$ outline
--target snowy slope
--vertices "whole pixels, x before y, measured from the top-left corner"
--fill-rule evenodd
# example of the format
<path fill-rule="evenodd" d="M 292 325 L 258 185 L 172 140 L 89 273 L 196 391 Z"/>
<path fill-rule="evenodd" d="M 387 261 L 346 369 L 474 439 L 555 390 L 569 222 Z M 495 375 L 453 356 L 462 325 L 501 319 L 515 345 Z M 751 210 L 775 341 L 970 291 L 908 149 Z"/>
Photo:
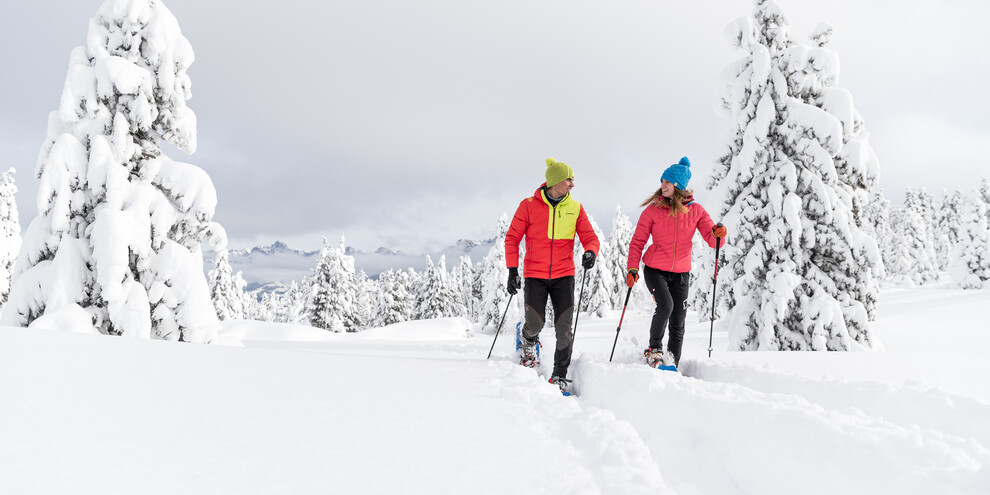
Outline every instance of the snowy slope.
<path fill-rule="evenodd" d="M 474 335 L 465 319 L 418 321 L 355 334 L 335 335 L 305 327 L 249 322 L 227 323 L 222 346 L 189 345 L 7 327 L 0 331 L 0 391 L 5 399 L 0 412 L 0 493 L 707 493 L 987 493 L 990 489 L 990 365 L 986 358 L 990 342 L 977 315 L 990 301 L 990 292 L 932 288 L 885 290 L 876 329 L 887 350 L 881 353 L 738 353 L 725 351 L 725 332 L 716 331 L 715 355 L 707 359 L 708 324 L 689 324 L 681 375 L 655 371 L 635 362 L 646 338 L 647 314 L 626 314 L 614 363 L 607 362 L 618 318 L 580 318 L 571 376 L 581 396 L 564 398 L 535 371 L 512 364 L 512 333 L 500 335 L 491 360 L 485 360 L 493 335 Z M 545 347 L 553 348 L 552 331 L 542 334 Z"/>

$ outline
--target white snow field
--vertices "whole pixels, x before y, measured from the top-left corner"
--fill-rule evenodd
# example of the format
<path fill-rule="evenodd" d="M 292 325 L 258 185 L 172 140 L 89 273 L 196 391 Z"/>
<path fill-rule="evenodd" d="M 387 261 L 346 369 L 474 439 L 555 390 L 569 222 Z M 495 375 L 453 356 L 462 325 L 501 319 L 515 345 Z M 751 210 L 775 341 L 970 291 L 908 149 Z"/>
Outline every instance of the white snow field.
<path fill-rule="evenodd" d="M 990 494 L 990 335 L 985 312 L 990 306 L 990 292 L 929 287 L 883 290 L 876 330 L 885 352 L 814 353 L 728 352 L 725 331 L 715 328 L 715 353 L 707 358 L 709 326 L 690 314 L 681 375 L 651 369 L 637 362 L 647 337 L 648 314 L 627 313 L 613 363 L 608 362 L 619 314 L 603 319 L 580 316 L 571 371 L 579 396 L 563 397 L 535 371 L 514 364 L 512 329 L 499 336 L 491 360 L 485 360 L 494 335 L 474 333 L 463 318 L 419 321 L 353 334 L 332 334 L 306 327 L 250 322 L 228 322 L 221 333 L 222 345 L 183 344 L 34 329 L 0 328 L 0 494 L 127 494 L 528 493 L 837 494 Z M 553 346 L 552 329 L 541 334 L 550 359 Z"/>

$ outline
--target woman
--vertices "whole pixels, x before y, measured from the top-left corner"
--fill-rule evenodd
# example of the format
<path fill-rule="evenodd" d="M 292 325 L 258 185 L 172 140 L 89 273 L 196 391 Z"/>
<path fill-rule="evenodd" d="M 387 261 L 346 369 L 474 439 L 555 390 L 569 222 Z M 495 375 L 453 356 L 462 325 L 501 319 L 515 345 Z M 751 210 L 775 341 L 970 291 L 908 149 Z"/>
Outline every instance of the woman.
<path fill-rule="evenodd" d="M 643 260 L 645 281 L 656 305 L 651 324 L 649 346 L 643 353 L 650 366 L 676 367 L 681 357 L 691 265 L 692 238 L 696 229 L 710 246 L 715 247 L 716 238 L 725 238 L 727 231 L 721 224 L 715 225 L 705 209 L 693 201 L 693 191 L 686 188 L 691 175 L 689 158 L 683 157 L 679 162 L 667 168 L 662 175 L 660 188 L 640 205 L 645 207 L 639 219 L 629 247 L 627 286 L 631 288 L 639 278 L 639 264 Z M 662 340 L 668 323 L 670 329 L 667 345 L 667 353 L 663 353 Z M 653 243 L 644 254 L 643 249 L 651 235 Z"/>

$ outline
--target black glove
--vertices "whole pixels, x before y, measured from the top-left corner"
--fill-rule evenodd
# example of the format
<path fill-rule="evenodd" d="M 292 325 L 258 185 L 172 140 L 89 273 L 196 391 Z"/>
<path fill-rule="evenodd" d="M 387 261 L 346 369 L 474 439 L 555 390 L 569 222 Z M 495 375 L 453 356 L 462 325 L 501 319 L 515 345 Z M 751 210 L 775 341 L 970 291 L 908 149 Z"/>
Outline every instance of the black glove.
<path fill-rule="evenodd" d="M 518 274 L 518 268 L 516 267 L 509 268 L 509 272 L 507 284 L 507 290 L 510 295 L 515 295 L 521 287 L 521 280 Z"/>
<path fill-rule="evenodd" d="M 583 268 L 588 269 L 592 268 L 594 265 L 596 260 L 596 256 L 594 252 L 590 250 L 586 250 L 582 257 L 582 264 Z"/>

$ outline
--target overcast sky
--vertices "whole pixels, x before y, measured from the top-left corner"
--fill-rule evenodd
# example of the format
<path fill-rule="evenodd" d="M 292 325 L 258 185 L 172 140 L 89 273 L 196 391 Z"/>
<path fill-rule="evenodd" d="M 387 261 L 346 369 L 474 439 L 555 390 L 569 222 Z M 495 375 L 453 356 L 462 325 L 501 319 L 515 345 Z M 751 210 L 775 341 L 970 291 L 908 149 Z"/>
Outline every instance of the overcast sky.
<path fill-rule="evenodd" d="M 692 184 L 703 203 L 715 148 L 728 124 L 713 112 L 719 72 L 740 56 L 721 36 L 726 24 L 751 12 L 750 0 L 663 1 L 519 0 L 476 2 L 461 0 L 272 1 L 244 0 L 166 0 L 197 55 L 190 71 L 194 98 L 188 104 L 198 115 L 198 151 L 190 157 L 170 148 L 170 157 L 200 166 L 211 175 L 219 196 L 216 220 L 225 225 L 233 247 L 240 248 L 282 240 L 297 248 L 316 249 L 323 235 L 335 240 L 345 233 L 349 245 L 369 251 L 381 246 L 413 252 L 436 251 L 462 238 L 491 238 L 500 213 L 509 213 L 542 182 L 547 155 L 569 163 L 576 172 L 575 195 L 608 233 L 616 204 L 636 221 L 639 202 L 657 188 L 662 170 L 685 154 L 693 160 Z M 777 0 L 790 19 L 792 37 L 802 42 L 820 21 L 831 23 L 841 64 L 839 85 L 851 91 L 882 165 L 880 185 L 894 202 L 902 201 L 905 187 L 968 188 L 989 173 L 990 125 L 987 83 L 990 78 L 990 2 L 983 0 L 841 0 L 835 1 Z M 17 167 L 18 203 L 23 228 L 36 215 L 34 170 L 49 113 L 57 108 L 71 49 L 84 43 L 88 24 L 101 0 L 57 0 L 46 2 L 6 2 L 0 26 L 0 167 Z"/>

